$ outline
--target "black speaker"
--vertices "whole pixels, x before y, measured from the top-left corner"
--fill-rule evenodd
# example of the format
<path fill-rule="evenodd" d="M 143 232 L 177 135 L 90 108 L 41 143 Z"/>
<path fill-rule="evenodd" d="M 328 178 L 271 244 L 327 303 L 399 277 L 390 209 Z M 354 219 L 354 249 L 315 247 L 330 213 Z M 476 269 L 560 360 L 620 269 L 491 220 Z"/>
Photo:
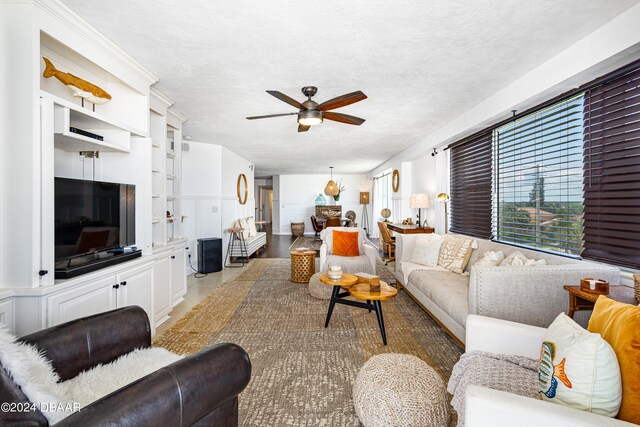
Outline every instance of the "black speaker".
<path fill-rule="evenodd" d="M 198 273 L 207 273 L 222 271 L 222 238 L 205 238 L 203 239 L 198 239 Z"/>

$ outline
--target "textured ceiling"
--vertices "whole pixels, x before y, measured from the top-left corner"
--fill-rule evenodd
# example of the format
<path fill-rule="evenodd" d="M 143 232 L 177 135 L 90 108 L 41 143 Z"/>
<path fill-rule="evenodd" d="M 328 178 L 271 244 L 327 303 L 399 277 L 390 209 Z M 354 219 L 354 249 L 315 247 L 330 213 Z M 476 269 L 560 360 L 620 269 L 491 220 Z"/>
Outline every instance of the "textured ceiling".
<path fill-rule="evenodd" d="M 257 175 L 327 172 L 331 164 L 337 173 L 366 172 L 419 140 L 627 9 L 639 0 L 482 0 L 450 1 L 327 0 L 320 2 L 269 0 L 235 0 L 231 1 L 113 0 L 100 2 L 84 0 L 62 0 L 160 78 L 157 87 L 175 100 L 175 106 L 189 117 L 184 133 L 196 141 L 221 144 L 255 163 Z M 265 90 L 279 90 L 302 102 L 301 86 L 318 86 L 317 102 L 360 89 L 370 98 L 336 111 L 367 119 L 361 127 L 327 121 L 305 133 L 297 133 L 296 116 L 249 121 L 244 116 L 291 112 L 295 109 L 267 94 Z"/>

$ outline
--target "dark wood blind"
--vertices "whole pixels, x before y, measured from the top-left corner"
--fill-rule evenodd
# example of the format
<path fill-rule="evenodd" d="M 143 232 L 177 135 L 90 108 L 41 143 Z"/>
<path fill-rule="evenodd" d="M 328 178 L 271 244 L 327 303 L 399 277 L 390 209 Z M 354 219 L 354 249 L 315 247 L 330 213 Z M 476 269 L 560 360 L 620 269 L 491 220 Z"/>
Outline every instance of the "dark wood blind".
<path fill-rule="evenodd" d="M 450 156 L 450 192 L 451 222 L 450 230 L 453 232 L 487 239 L 491 239 L 492 191 L 492 131 L 487 131 L 461 144 L 452 146 Z"/>
<path fill-rule="evenodd" d="M 583 176 L 584 206 L 584 246 L 582 257 L 633 268 L 640 268 L 640 67 L 630 72 L 589 90 L 585 95 L 584 108 L 584 169 Z"/>

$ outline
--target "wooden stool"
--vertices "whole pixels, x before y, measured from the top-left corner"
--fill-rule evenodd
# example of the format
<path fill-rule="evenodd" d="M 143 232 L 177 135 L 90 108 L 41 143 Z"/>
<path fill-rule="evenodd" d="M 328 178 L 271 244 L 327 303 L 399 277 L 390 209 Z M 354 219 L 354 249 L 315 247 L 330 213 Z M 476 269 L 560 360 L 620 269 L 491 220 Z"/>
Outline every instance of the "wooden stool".
<path fill-rule="evenodd" d="M 290 252 L 291 258 L 291 281 L 298 283 L 308 283 L 311 277 L 315 272 L 315 262 L 316 252 L 312 250 L 305 250 L 303 251 L 295 250 Z"/>
<path fill-rule="evenodd" d="M 242 233 L 245 229 L 237 227 L 233 227 L 226 230 L 231 234 L 228 245 L 227 252 L 225 259 L 225 267 L 244 267 L 246 258 L 248 264 L 248 253 L 245 241 Z M 240 255 L 241 261 L 234 260 L 232 255 L 233 249 L 237 246 L 240 250 Z M 240 265 L 232 265 L 234 264 L 242 264 Z"/>

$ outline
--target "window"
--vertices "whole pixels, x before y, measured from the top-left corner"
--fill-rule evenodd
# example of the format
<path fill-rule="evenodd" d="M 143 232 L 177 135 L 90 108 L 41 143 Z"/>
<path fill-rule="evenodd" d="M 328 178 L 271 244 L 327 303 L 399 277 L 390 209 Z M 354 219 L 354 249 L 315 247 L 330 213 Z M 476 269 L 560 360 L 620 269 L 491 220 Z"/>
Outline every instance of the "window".
<path fill-rule="evenodd" d="M 585 239 L 583 257 L 638 269 L 640 265 L 640 68 L 632 71 L 589 90 L 585 97 L 584 120 L 584 157 Z"/>
<path fill-rule="evenodd" d="M 475 135 L 451 145 L 451 231 L 488 238 L 507 243 L 640 269 L 640 61 L 636 61 L 576 90 L 561 101 L 548 101 L 534 112 L 495 125 Z"/>
<path fill-rule="evenodd" d="M 580 94 L 496 129 L 494 133 L 494 168 L 495 172 L 494 235 L 498 241 L 580 256 L 583 239 L 583 197 L 582 190 L 583 158 L 583 103 L 584 95 Z"/>
<path fill-rule="evenodd" d="M 491 200 L 492 178 L 492 137 L 491 132 L 485 132 L 451 148 L 451 191 L 451 225 L 450 230 L 454 232 L 487 239 L 491 238 L 491 219 L 492 209 Z"/>

